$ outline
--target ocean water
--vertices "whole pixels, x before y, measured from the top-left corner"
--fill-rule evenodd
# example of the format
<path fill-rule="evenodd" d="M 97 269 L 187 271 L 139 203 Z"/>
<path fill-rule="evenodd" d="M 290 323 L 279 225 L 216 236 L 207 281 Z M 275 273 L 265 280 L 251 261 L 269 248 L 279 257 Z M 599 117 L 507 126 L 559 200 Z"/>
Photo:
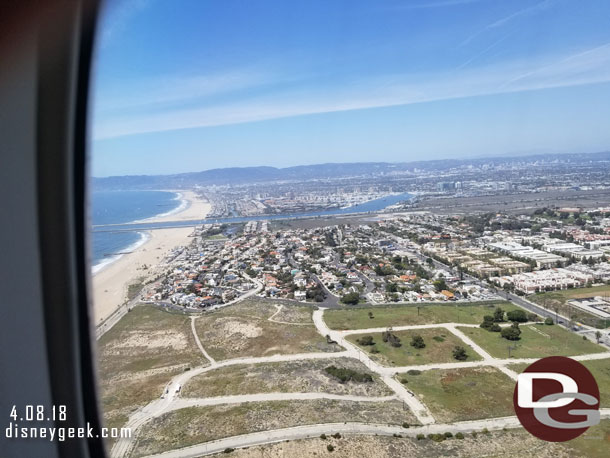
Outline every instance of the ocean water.
<path fill-rule="evenodd" d="M 135 222 L 144 222 L 148 218 L 173 213 L 183 208 L 184 204 L 178 193 L 162 191 L 103 191 L 91 193 L 91 217 L 93 226 L 120 224 Z M 92 245 L 92 257 L 93 273 L 119 258 L 122 254 L 133 250 L 146 241 L 148 237 L 145 232 L 140 232 L 113 230 L 112 226 L 105 226 L 103 230 L 96 230 L 91 233 Z"/>

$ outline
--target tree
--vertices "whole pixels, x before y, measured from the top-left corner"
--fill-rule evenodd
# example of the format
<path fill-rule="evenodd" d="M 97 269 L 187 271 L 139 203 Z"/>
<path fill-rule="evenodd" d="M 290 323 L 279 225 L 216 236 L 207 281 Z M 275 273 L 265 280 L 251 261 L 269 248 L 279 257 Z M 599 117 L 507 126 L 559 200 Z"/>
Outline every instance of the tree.
<path fill-rule="evenodd" d="M 518 322 L 514 322 L 510 327 L 505 327 L 507 328 L 502 329 L 501 334 L 502 337 L 508 340 L 515 341 L 520 339 L 521 330 L 520 330 Z"/>
<path fill-rule="evenodd" d="M 599 330 L 597 331 L 596 331 L 595 335 L 597 343 L 599 344 L 600 342 L 601 336 L 602 338 L 602 334 Z"/>
<path fill-rule="evenodd" d="M 494 322 L 494 317 L 490 315 L 486 315 L 483 317 L 483 321 L 480 325 L 481 328 L 489 330 L 492 326 Z"/>
<path fill-rule="evenodd" d="M 453 355 L 454 359 L 461 361 L 467 360 L 468 356 L 464 347 L 462 346 L 455 346 L 453 351 Z"/>
<path fill-rule="evenodd" d="M 398 287 L 397 287 L 396 283 L 392 283 L 390 282 L 386 284 L 386 292 L 390 293 L 394 293 L 398 291 Z"/>
<path fill-rule="evenodd" d="M 369 311 L 368 314 L 369 319 L 373 319 L 374 317 L 373 312 Z"/>
<path fill-rule="evenodd" d="M 375 343 L 373 339 L 373 336 L 367 335 L 355 340 L 357 343 L 363 346 L 370 346 L 375 345 Z"/>
<path fill-rule="evenodd" d="M 504 312 L 502 308 L 497 306 L 494 312 L 493 319 L 494 322 L 503 322 L 504 320 Z"/>
<path fill-rule="evenodd" d="M 352 292 L 346 294 L 341 298 L 341 302 L 345 303 L 346 304 L 357 305 L 360 300 L 360 296 L 358 292 Z"/>
<path fill-rule="evenodd" d="M 502 329 L 498 323 L 493 323 L 489 329 L 488 330 L 492 332 L 501 332 L 501 328 Z"/>
<path fill-rule="evenodd" d="M 507 312 L 507 317 L 509 321 L 518 322 L 527 322 L 527 316 L 525 312 L 525 311 L 518 309 Z"/>
<path fill-rule="evenodd" d="M 382 339 L 383 341 L 388 343 L 393 347 L 397 348 L 401 346 L 401 342 L 400 338 L 395 335 L 388 330 L 382 333 Z"/>
<path fill-rule="evenodd" d="M 553 319 L 551 317 L 547 317 L 544 322 L 545 325 L 553 325 L 554 323 Z"/>
<path fill-rule="evenodd" d="M 444 277 L 443 279 L 442 277 L 437 280 L 433 282 L 433 284 L 437 292 L 439 292 L 447 289 L 447 287 Z"/>
<path fill-rule="evenodd" d="M 420 349 L 425 348 L 426 345 L 421 335 L 414 335 L 411 340 L 410 345 L 414 347 L 415 348 Z"/>

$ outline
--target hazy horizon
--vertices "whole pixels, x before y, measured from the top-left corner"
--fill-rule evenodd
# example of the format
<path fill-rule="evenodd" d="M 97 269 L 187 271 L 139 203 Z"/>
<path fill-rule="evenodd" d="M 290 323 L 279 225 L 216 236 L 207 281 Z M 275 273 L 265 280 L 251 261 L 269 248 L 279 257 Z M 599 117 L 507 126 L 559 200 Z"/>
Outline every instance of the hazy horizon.
<path fill-rule="evenodd" d="M 543 156 L 591 155 L 609 153 L 610 149 L 602 151 L 554 153 L 550 152 L 515 153 L 491 155 L 487 155 L 459 158 L 455 157 L 451 158 L 427 159 L 418 159 L 403 161 L 385 161 L 379 160 L 375 161 L 371 160 L 366 161 L 344 162 L 337 162 L 333 161 L 310 163 L 295 163 L 290 165 L 282 166 L 262 164 L 207 168 L 194 170 L 192 169 L 181 172 L 171 173 L 143 174 L 127 174 L 123 175 L 91 176 L 94 178 L 106 178 L 130 176 L 158 176 L 208 172 L 208 171 L 238 168 L 271 168 L 280 170 L 298 167 L 329 165 L 352 164 L 371 164 L 375 163 L 392 164 L 396 165 L 447 160 L 475 161 L 494 160 L 500 159 L 513 160 L 521 158 L 525 159 Z"/>
<path fill-rule="evenodd" d="M 204 161 L 207 169 L 266 164 L 278 167 L 327 162 L 404 162 L 432 159 L 466 158 L 547 153 L 584 153 L 610 149 L 610 133 L 605 122 L 610 116 L 610 33 L 605 20 L 610 14 L 610 3 L 600 0 L 581 2 L 558 0 L 495 2 L 484 0 L 395 1 L 313 1 L 297 5 L 271 0 L 256 3 L 233 0 L 218 2 L 184 0 L 178 9 L 172 2 L 111 0 L 100 25 L 93 91 L 92 155 L 94 176 L 183 173 Z"/>

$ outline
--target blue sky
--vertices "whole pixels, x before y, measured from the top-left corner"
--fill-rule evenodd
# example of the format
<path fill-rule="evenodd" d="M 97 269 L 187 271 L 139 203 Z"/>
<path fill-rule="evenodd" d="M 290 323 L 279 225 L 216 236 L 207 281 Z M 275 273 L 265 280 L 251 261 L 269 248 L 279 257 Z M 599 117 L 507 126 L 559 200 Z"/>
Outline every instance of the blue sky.
<path fill-rule="evenodd" d="M 92 172 L 94 176 L 179 173 L 221 167 L 262 165 L 285 166 L 330 162 L 405 161 L 548 152 L 590 152 L 610 149 L 610 2 L 603 0 L 307 0 L 110 0 L 100 26 L 95 67 L 92 127 Z"/>

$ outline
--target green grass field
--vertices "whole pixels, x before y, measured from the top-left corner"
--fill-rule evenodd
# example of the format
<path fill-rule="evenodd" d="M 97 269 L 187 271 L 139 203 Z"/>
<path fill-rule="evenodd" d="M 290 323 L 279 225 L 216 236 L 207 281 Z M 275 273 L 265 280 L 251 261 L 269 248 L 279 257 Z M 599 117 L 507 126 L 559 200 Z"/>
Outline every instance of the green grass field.
<path fill-rule="evenodd" d="M 407 379 L 406 388 L 414 392 L 423 403 L 428 407 L 438 423 L 471 420 L 514 415 L 513 399 L 514 381 L 497 369 L 489 367 L 479 367 L 447 370 L 433 370 L 425 371 L 418 375 L 398 374 L 397 379 L 401 381 Z"/>
<path fill-rule="evenodd" d="M 483 316 L 493 314 L 494 309 L 499 305 L 506 311 L 520 308 L 510 303 L 502 301 L 496 301 L 483 304 L 470 303 L 466 304 L 449 304 L 445 305 L 433 304 L 419 304 L 419 311 L 417 305 L 410 305 L 381 306 L 335 310 L 327 310 L 323 316 L 327 324 L 331 329 L 344 330 L 407 325 L 430 324 L 453 322 L 469 324 L 477 324 L 483 321 Z M 373 318 L 368 317 L 369 312 L 373 313 Z"/>
<path fill-rule="evenodd" d="M 601 407 L 607 408 L 610 407 L 610 358 L 606 359 L 585 361 L 580 361 L 592 374 L 596 379 L 600 392 Z M 507 367 L 519 373 L 521 373 L 529 364 L 512 364 Z"/>
<path fill-rule="evenodd" d="M 574 321 L 581 322 L 588 325 L 600 328 L 605 328 L 610 327 L 610 320 L 603 320 L 566 303 L 572 299 L 600 296 L 610 296 L 610 285 L 597 286 L 586 288 L 579 288 L 533 294 L 528 299 L 550 310 L 557 308 L 558 313 L 567 317 L 571 316 Z"/>
<path fill-rule="evenodd" d="M 610 420 L 604 419 L 597 425 L 590 428 L 581 436 L 565 443 L 566 447 L 573 450 L 574 452 L 573 456 L 585 457 L 590 458 L 607 457 L 610 449 Z"/>
<path fill-rule="evenodd" d="M 500 332 L 490 332 L 484 329 L 460 327 L 458 328 L 494 357 L 499 358 L 509 358 L 508 347 L 517 347 L 510 350 L 511 358 L 537 358 L 549 356 L 571 356 L 606 351 L 603 347 L 587 340 L 558 326 L 534 325 L 519 326 L 522 330 L 521 339 L 517 341 L 509 341 L 501 337 Z"/>
<path fill-rule="evenodd" d="M 456 345 L 461 345 L 466 349 L 468 356 L 467 361 L 474 361 L 482 359 L 475 351 L 456 336 L 444 328 L 425 329 L 404 331 L 393 331 L 393 333 L 401 339 L 401 347 L 392 347 L 389 343 L 383 342 L 381 333 L 361 334 L 349 335 L 347 339 L 369 354 L 369 356 L 382 364 L 389 366 L 398 366 L 421 365 L 429 363 L 440 363 L 457 361 L 453 358 L 452 351 Z M 371 353 L 371 346 L 361 346 L 355 340 L 365 335 L 372 335 L 375 342 L 375 348 L 380 352 L 375 354 Z M 417 349 L 410 345 L 412 337 L 417 334 L 422 336 L 426 345 L 425 349 Z"/>

